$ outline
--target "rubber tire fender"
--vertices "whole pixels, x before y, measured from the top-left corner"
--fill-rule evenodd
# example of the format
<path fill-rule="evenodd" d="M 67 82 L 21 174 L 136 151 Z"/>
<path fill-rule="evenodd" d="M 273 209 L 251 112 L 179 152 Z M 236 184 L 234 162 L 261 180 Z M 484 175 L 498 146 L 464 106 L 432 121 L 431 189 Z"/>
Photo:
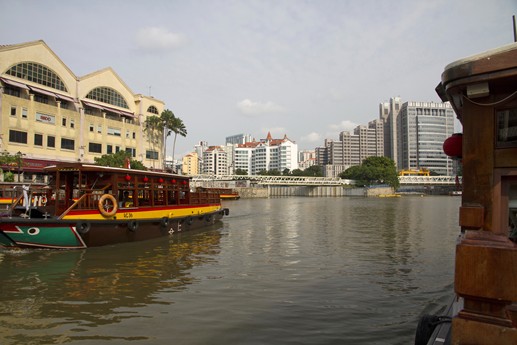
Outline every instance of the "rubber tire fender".
<path fill-rule="evenodd" d="M 129 231 L 134 232 L 137 230 L 139 225 L 137 221 L 133 220 L 131 221 L 129 221 L 127 225 Z"/>
<path fill-rule="evenodd" d="M 76 225 L 76 230 L 81 234 L 85 234 L 89 232 L 91 225 L 90 223 L 86 222 L 81 222 Z"/>

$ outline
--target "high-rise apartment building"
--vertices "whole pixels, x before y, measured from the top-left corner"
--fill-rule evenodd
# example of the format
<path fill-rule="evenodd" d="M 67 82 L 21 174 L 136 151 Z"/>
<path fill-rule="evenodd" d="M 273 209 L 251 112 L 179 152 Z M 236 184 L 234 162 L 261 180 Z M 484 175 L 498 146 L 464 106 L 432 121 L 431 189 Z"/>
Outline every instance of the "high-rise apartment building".
<path fill-rule="evenodd" d="M 182 173 L 185 175 L 198 175 L 199 173 L 199 158 L 196 152 L 192 152 L 184 156 L 182 162 Z"/>
<path fill-rule="evenodd" d="M 299 168 L 300 170 L 304 170 L 316 164 L 316 155 L 315 150 L 301 150 L 300 152 L 299 150 L 298 162 Z"/>
<path fill-rule="evenodd" d="M 220 146 L 209 146 L 203 153 L 203 174 L 218 175 L 229 175 L 228 166 L 228 159 L 226 150 Z"/>
<path fill-rule="evenodd" d="M 360 165 L 364 159 L 373 156 L 384 156 L 384 146 L 383 123 L 379 120 L 373 120 L 366 126 L 357 126 L 353 132 L 341 132 L 338 140 L 326 139 L 324 143 L 324 147 L 316 148 L 316 164 L 322 166 L 324 175 L 330 177 L 336 177 L 351 166 Z"/>
<path fill-rule="evenodd" d="M 252 140 L 251 135 L 247 134 L 239 134 L 235 135 L 226 137 L 226 144 L 243 144 L 247 142 L 251 142 Z"/>
<path fill-rule="evenodd" d="M 391 101 L 381 103 L 379 107 L 379 118 L 383 121 L 384 141 L 384 157 L 392 158 L 397 164 L 399 148 L 399 143 L 398 134 L 400 130 L 399 113 L 402 106 L 402 102 L 400 97 L 394 97 L 389 100 Z"/>
<path fill-rule="evenodd" d="M 443 142 L 454 133 L 454 112 L 449 103 L 419 102 L 405 102 L 402 106 L 399 115 L 400 130 L 398 134 L 399 138 L 399 151 L 397 165 L 400 169 L 419 169 L 424 168 L 441 175 L 453 175 L 453 162 L 443 151 Z"/>
<path fill-rule="evenodd" d="M 441 175 L 453 175 L 453 161 L 444 154 L 442 147 L 446 138 L 454 133 L 454 113 L 452 107 L 447 103 L 423 102 L 402 102 L 399 97 L 394 97 L 388 102 L 381 103 L 379 109 L 379 117 L 384 123 L 384 154 L 393 160 L 399 170 L 408 169 L 427 169 Z"/>

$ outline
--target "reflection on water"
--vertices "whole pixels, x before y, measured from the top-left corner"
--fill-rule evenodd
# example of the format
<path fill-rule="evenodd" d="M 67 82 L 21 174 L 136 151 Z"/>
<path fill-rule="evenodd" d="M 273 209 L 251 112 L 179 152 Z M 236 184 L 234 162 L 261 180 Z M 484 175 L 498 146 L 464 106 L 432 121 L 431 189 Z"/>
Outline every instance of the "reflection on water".
<path fill-rule="evenodd" d="M 143 317 L 134 309 L 148 304 L 161 303 L 175 303 L 171 301 L 156 300 L 156 293 L 180 291 L 196 280 L 188 273 L 192 267 L 216 260 L 219 252 L 220 230 L 222 224 L 215 225 L 208 231 L 187 233 L 149 241 L 75 251 L 52 251 L 40 250 L 6 251 L 0 252 L 0 270 L 2 278 L 2 284 L 0 288 L 0 333 L 5 339 L 25 344 L 59 343 L 76 338 L 65 334 L 48 335 L 50 329 L 67 330 L 67 324 L 74 327 L 68 332 L 81 333 L 88 328 L 117 323 L 125 319 Z"/>
<path fill-rule="evenodd" d="M 460 199 L 448 197 L 360 198 L 291 198 L 227 201 L 231 212 L 224 222 L 205 231 L 179 234 L 152 241 L 66 252 L 42 251 L 0 252 L 0 344 L 116 344 L 131 341 L 143 344 L 407 344 L 413 342 L 415 328 L 421 313 L 436 313 L 448 300 L 452 289 L 454 244 L 458 233 L 457 215 Z"/>

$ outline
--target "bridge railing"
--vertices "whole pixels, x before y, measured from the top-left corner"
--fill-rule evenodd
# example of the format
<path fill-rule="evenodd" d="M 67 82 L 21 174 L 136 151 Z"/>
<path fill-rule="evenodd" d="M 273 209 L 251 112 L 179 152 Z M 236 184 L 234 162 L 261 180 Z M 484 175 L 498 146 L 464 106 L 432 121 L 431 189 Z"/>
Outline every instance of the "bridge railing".
<path fill-rule="evenodd" d="M 334 186 L 338 185 L 353 184 L 353 180 L 347 180 L 336 177 L 319 177 L 297 176 L 274 176 L 252 175 L 196 175 L 192 177 L 193 182 L 223 181 L 227 181 L 246 180 L 256 184 L 269 185 L 334 185 Z"/>
<path fill-rule="evenodd" d="M 195 175 L 191 177 L 193 182 L 232 181 L 244 180 L 257 185 L 293 185 L 308 186 L 312 185 L 317 186 L 327 186 L 350 185 L 354 185 L 354 180 L 342 179 L 338 177 L 321 177 L 299 176 L 274 176 L 252 175 Z M 461 177 L 451 176 L 399 176 L 399 183 L 402 185 L 453 185 L 462 183 Z"/>
<path fill-rule="evenodd" d="M 402 185 L 454 185 L 462 183 L 462 176 L 455 177 L 457 176 L 399 176 L 399 183 Z"/>

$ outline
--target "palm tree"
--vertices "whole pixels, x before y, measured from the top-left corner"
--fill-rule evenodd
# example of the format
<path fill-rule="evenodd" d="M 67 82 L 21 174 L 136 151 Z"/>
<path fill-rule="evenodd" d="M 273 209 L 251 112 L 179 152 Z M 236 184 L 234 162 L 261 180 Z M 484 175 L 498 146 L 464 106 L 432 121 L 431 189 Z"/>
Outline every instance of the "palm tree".
<path fill-rule="evenodd" d="M 147 133 L 148 138 L 150 143 L 152 143 L 154 149 L 154 144 L 158 141 L 157 138 L 159 134 L 163 133 L 164 127 L 163 129 L 163 124 L 161 118 L 155 115 L 146 118 L 145 123 L 145 129 L 144 129 Z M 153 168 L 154 166 L 154 159 L 153 161 Z"/>
<path fill-rule="evenodd" d="M 164 165 L 165 167 L 166 147 L 166 139 L 173 131 L 174 133 L 173 152 L 172 156 L 172 160 L 174 163 L 174 159 L 176 139 L 178 134 L 186 138 L 187 132 L 186 127 L 181 119 L 175 116 L 171 110 L 167 109 L 161 113 L 160 118 L 162 122 L 164 130 L 164 152 L 163 150 L 164 156 Z"/>

